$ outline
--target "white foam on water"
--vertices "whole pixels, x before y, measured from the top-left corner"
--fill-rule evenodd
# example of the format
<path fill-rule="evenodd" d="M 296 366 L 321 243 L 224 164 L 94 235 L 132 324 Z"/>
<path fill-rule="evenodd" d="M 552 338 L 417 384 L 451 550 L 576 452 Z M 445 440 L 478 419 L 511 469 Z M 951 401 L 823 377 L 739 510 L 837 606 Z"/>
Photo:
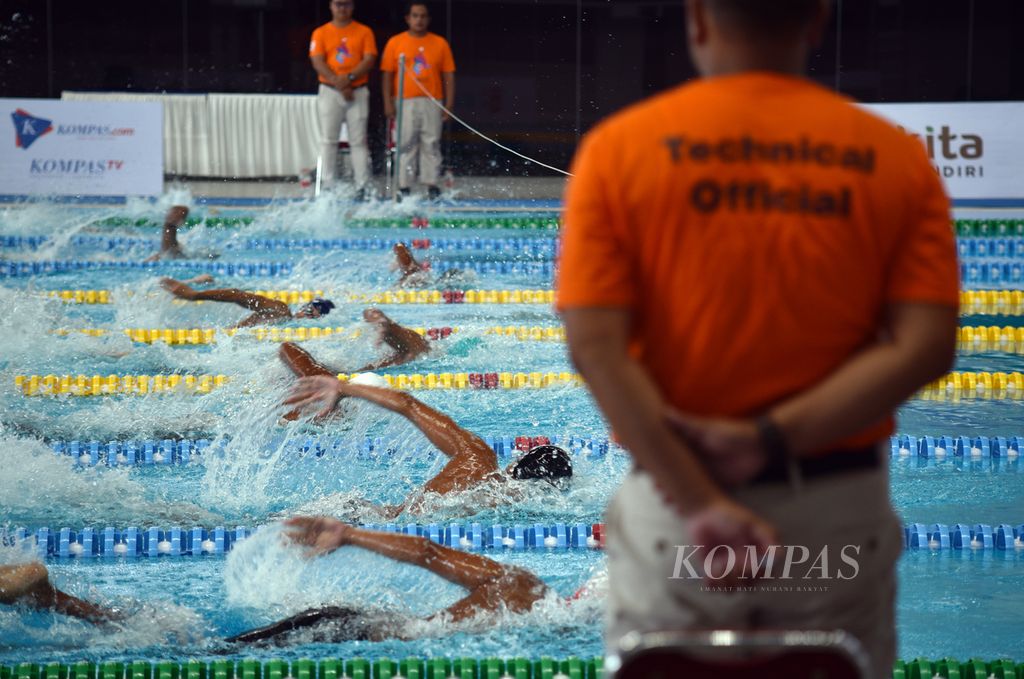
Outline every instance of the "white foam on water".
<path fill-rule="evenodd" d="M 56 522 L 66 526 L 71 519 L 85 526 L 94 523 L 111 523 L 123 526 L 139 522 L 168 523 L 209 523 L 218 520 L 218 516 L 194 504 L 186 502 L 168 502 L 152 499 L 143 484 L 131 478 L 128 469 L 75 468 L 71 458 L 56 455 L 41 441 L 0 434 L 0 484 L 0 497 L 6 498 L 0 509 L 0 522 L 16 521 L 23 524 L 31 521 L 33 528 Z"/>

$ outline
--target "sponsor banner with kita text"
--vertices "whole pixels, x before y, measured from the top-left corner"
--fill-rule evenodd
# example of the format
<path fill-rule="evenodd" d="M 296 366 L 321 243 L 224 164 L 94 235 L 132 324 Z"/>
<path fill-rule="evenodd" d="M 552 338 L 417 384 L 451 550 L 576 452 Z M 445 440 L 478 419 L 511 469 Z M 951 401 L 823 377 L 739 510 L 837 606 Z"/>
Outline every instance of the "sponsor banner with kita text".
<path fill-rule="evenodd" d="M 936 171 L 943 180 L 949 194 L 954 200 L 969 199 L 1024 200 L 1024 183 L 1020 178 L 1024 153 L 1024 102 L 975 103 L 865 104 L 865 108 L 889 120 L 921 140 Z"/>
<path fill-rule="evenodd" d="M 6 120 L 0 122 L 7 130 L 0 140 L 5 150 L 0 155 L 0 195 L 157 196 L 163 191 L 163 112 L 161 103 L 141 102 L 73 102 L 50 99 L 0 99 L 0 110 Z"/>

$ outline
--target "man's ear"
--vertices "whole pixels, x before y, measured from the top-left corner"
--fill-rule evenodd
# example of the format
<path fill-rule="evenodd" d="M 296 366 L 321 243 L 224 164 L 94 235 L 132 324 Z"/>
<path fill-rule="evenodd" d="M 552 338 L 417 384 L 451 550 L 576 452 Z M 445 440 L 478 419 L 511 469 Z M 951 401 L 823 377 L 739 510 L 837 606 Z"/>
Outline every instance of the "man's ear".
<path fill-rule="evenodd" d="M 709 30 L 708 23 L 708 10 L 703 0 L 687 0 L 686 5 L 686 20 L 688 37 L 691 44 L 697 46 L 702 46 L 707 42 Z"/>

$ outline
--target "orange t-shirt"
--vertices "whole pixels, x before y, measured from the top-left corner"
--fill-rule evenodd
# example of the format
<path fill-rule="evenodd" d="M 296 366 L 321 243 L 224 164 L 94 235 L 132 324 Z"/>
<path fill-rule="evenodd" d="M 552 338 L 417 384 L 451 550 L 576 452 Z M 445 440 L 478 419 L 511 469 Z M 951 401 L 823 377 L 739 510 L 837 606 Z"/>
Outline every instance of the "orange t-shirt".
<path fill-rule="evenodd" d="M 417 84 L 417 80 L 434 99 L 442 99 L 443 93 L 441 74 L 455 72 L 455 65 L 449 43 L 443 38 L 431 32 L 422 37 L 414 37 L 407 32 L 403 32 L 392 37 L 386 44 L 381 63 L 381 70 L 387 72 L 397 72 L 399 55 L 406 54 L 406 65 L 403 99 L 408 99 L 425 96 L 423 91 Z M 398 94 L 398 82 L 396 77 L 394 95 Z"/>
<path fill-rule="evenodd" d="M 366 54 L 377 55 L 376 43 L 373 33 L 366 25 L 353 21 L 344 28 L 340 28 L 329 22 L 315 29 L 311 38 L 309 56 L 324 56 L 326 62 L 331 71 L 339 75 L 348 74 L 358 66 Z M 365 75 L 353 81 L 353 87 L 365 85 L 369 77 Z M 325 79 L 320 75 L 319 81 L 326 83 Z"/>
<path fill-rule="evenodd" d="M 702 80 L 676 88 L 618 114 L 588 134 L 578 153 L 567 191 L 558 278 L 557 308 L 600 307 L 628 308 L 632 315 L 631 348 L 670 404 L 686 412 L 709 416 L 752 416 L 815 385 L 876 338 L 886 303 L 902 301 L 958 306 L 959 274 L 948 198 L 920 143 L 849 101 L 802 78 L 758 72 Z M 864 445 L 881 440 L 893 430 L 892 417 L 836 445 Z"/>

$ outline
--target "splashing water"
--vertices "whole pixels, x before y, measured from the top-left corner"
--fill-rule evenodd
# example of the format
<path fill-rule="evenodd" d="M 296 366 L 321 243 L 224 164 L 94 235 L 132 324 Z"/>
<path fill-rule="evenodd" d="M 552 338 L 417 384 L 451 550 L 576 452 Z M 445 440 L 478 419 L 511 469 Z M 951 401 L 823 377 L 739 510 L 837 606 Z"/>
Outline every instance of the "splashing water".
<path fill-rule="evenodd" d="M 72 517 L 77 522 L 128 525 L 138 522 L 198 524 L 204 525 L 216 522 L 219 517 L 197 505 L 186 502 L 169 502 L 153 498 L 143 484 L 131 478 L 128 469 L 73 468 L 71 458 L 57 456 L 41 441 L 0 434 L 0 468 L 6 470 L 0 476 L 0 497 L 6 498 L 0 508 L 0 523 L 19 523 L 32 528 L 67 521 Z"/>

